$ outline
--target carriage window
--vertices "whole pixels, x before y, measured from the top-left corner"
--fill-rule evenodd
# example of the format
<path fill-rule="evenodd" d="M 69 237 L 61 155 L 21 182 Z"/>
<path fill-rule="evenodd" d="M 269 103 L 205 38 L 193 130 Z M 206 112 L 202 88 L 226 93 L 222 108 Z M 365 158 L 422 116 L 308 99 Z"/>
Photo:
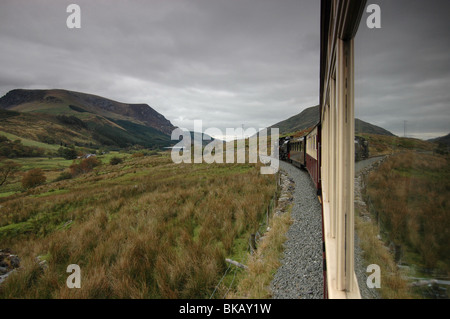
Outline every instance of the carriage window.
<path fill-rule="evenodd" d="M 355 135 L 360 138 L 355 141 L 355 204 L 356 228 L 362 250 L 370 246 L 370 256 L 365 256 L 367 264 L 377 263 L 375 259 L 389 250 L 389 259 L 381 267 L 381 288 L 378 292 L 385 298 L 449 298 L 450 288 L 441 280 L 449 280 L 450 272 L 449 246 L 450 240 L 448 208 L 450 204 L 450 136 L 449 132 L 450 114 L 448 110 L 450 95 L 448 84 L 450 77 L 450 57 L 448 53 L 448 34 L 442 30 L 450 30 L 450 21 L 447 16 L 449 2 L 436 0 L 411 2 L 406 0 L 390 1 L 372 0 L 381 7 L 381 29 L 369 29 L 366 24 L 367 14 L 363 14 L 360 26 L 355 39 Z M 375 241 L 368 235 L 371 231 L 382 240 Z M 417 38 L 421 44 L 417 47 Z"/>

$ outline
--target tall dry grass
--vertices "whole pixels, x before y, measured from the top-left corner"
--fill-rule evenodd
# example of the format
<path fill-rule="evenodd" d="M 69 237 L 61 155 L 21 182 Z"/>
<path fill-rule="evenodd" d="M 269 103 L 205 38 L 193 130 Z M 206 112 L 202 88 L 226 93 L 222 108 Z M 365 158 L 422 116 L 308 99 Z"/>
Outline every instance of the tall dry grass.
<path fill-rule="evenodd" d="M 437 269 L 450 274 L 450 182 L 450 160 L 448 156 L 426 154 L 415 152 L 404 152 L 392 156 L 381 165 L 378 170 L 371 173 L 368 182 L 367 194 L 379 214 L 382 227 L 386 232 L 390 240 L 403 247 L 405 251 L 409 250 L 419 255 L 422 263 L 426 268 Z"/>
<path fill-rule="evenodd" d="M 264 237 L 259 244 L 258 249 L 253 255 L 249 255 L 247 263 L 249 268 L 241 279 L 235 290 L 229 296 L 229 298 L 263 299 L 272 298 L 272 293 L 270 289 L 270 284 L 277 269 L 281 266 L 280 262 L 284 248 L 283 245 L 287 238 L 286 234 L 292 222 L 291 216 L 292 204 L 283 215 L 276 215 L 271 218 L 269 223 L 270 231 L 265 233 Z"/>
<path fill-rule="evenodd" d="M 276 188 L 274 177 L 260 175 L 258 166 L 246 164 L 173 164 L 169 157 L 131 158 L 119 165 L 105 165 L 94 169 L 94 172 L 69 180 L 65 180 L 40 186 L 31 193 L 1 200 L 2 212 L 0 216 L 0 232 L 1 246 L 11 248 L 22 260 L 22 268 L 10 276 L 0 289 L 0 298 L 205 298 L 209 296 L 226 268 L 224 260 L 231 252 L 237 238 L 244 237 L 258 227 L 261 216 Z M 81 269 L 81 289 L 66 288 L 66 267 L 70 264 L 78 264 Z M 37 265 L 36 256 L 46 259 L 48 267 L 43 269 Z"/>
<path fill-rule="evenodd" d="M 405 274 L 398 268 L 393 256 L 386 248 L 383 242 L 378 239 L 379 227 L 370 221 L 364 220 L 358 216 L 355 217 L 355 228 L 358 234 L 360 247 L 364 253 L 364 259 L 367 263 L 366 267 L 370 264 L 375 264 L 380 266 L 381 283 L 380 292 L 380 297 L 384 299 L 407 299 L 416 298 L 408 283 L 404 278 Z M 365 285 L 365 282 L 359 284 Z"/>

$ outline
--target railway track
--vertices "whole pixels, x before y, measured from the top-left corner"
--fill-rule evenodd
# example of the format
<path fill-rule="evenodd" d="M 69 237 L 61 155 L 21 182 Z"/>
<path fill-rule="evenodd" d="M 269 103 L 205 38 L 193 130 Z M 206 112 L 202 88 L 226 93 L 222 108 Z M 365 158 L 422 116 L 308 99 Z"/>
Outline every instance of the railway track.
<path fill-rule="evenodd" d="M 292 216 L 294 222 L 286 234 L 287 239 L 281 265 L 277 271 L 271 284 L 272 295 L 274 299 L 323 299 L 323 293 L 322 237 L 321 221 L 321 207 L 316 195 L 316 190 L 311 178 L 306 171 L 298 168 L 287 162 L 280 161 L 280 168 L 291 178 L 295 181 L 295 185 Z M 355 168 L 355 174 L 381 160 L 384 156 L 380 156 L 357 162 Z M 356 248 L 357 272 L 361 281 L 365 284 L 366 274 L 362 265 L 359 247 Z M 365 298 L 378 298 L 375 294 L 367 293 L 363 288 Z"/>
<path fill-rule="evenodd" d="M 281 260 L 281 265 L 278 269 L 271 284 L 272 295 L 274 299 L 323 299 L 323 281 L 321 207 L 316 194 L 316 190 L 312 181 L 307 172 L 296 167 L 286 162 L 280 161 L 280 168 L 285 171 L 287 175 L 295 181 L 295 189 L 293 195 L 293 207 L 291 215 L 293 223 L 286 234 L 287 239 L 284 245 L 285 247 L 284 254 Z"/>

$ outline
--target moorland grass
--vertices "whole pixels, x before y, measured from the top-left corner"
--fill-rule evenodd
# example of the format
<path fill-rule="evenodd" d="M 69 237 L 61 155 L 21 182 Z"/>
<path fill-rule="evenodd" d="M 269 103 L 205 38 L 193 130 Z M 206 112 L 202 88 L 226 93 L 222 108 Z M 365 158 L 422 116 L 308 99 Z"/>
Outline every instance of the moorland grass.
<path fill-rule="evenodd" d="M 225 258 L 234 252 L 236 245 L 259 227 L 259 221 L 276 189 L 274 176 L 260 174 L 258 165 L 242 164 L 174 164 L 166 153 L 162 156 L 151 156 L 135 158 L 127 157 L 123 164 L 115 165 L 103 164 L 92 172 L 75 178 L 54 182 L 50 181 L 28 192 L 1 198 L 0 233 L 1 248 L 8 247 L 21 258 L 21 269 L 10 276 L 0 289 L 0 298 L 208 298 L 226 268 Z M 69 289 L 66 285 L 66 267 L 70 264 L 79 264 L 82 274 L 81 289 Z M 47 267 L 44 271 L 36 263 L 37 256 L 46 256 Z"/>
<path fill-rule="evenodd" d="M 446 276 L 450 275 L 449 243 L 450 237 L 448 230 L 450 226 L 449 204 L 450 178 L 450 159 L 448 155 L 443 155 L 413 151 L 409 150 L 397 153 L 391 156 L 382 163 L 379 168 L 371 172 L 367 179 L 366 202 L 370 203 L 374 221 L 368 221 L 356 217 L 356 227 L 366 262 L 380 265 L 382 278 L 381 293 L 382 298 L 422 298 L 408 286 L 407 277 L 426 277 L 430 274 L 421 273 L 420 268 Z M 403 264 L 409 265 L 409 271 L 399 268 L 394 260 L 393 253 L 386 248 L 392 243 L 401 248 L 402 253 L 400 257 Z"/>

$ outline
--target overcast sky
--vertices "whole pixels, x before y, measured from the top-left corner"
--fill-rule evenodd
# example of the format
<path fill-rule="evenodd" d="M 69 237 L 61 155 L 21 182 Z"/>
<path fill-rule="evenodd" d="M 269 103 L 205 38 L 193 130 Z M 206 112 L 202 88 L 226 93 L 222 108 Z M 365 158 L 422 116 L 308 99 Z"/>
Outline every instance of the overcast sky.
<path fill-rule="evenodd" d="M 320 0 L 137 0 L 129 1 L 107 0 L 84 1 L 40 0 L 0 0 L 0 96 L 15 88 L 59 88 L 89 93 L 128 103 L 147 103 L 177 126 L 192 129 L 194 120 L 201 119 L 205 128 L 217 127 L 225 131 L 225 127 L 265 127 L 294 115 L 306 108 L 319 104 L 319 72 Z M 363 17 L 356 41 L 356 117 L 383 127 L 398 135 L 403 135 L 406 120 L 408 136 L 427 138 L 450 133 L 450 70 L 449 37 L 450 23 L 447 17 L 450 7 L 450 1 L 368 0 L 368 4 L 377 3 L 381 6 L 382 29 L 370 29 L 366 27 L 367 12 Z M 71 2 L 81 6 L 81 29 L 70 29 L 66 27 L 67 7 Z"/>
<path fill-rule="evenodd" d="M 400 137 L 404 135 L 405 120 L 407 137 L 430 138 L 450 134 L 450 20 L 448 16 L 450 11 L 450 0 L 367 0 L 368 4 L 379 4 L 381 9 L 381 29 L 369 29 L 366 25 L 368 14 L 364 14 L 355 42 L 356 65 L 355 104 L 355 116 L 389 130 Z"/>

